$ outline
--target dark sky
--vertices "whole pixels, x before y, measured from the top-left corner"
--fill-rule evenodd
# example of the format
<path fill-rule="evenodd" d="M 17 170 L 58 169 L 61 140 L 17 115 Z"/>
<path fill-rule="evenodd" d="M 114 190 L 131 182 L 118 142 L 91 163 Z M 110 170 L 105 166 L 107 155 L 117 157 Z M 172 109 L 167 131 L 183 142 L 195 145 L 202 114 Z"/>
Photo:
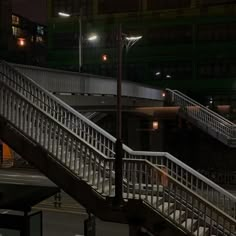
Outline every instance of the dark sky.
<path fill-rule="evenodd" d="M 46 17 L 47 13 L 46 8 L 46 1 L 48 0 L 12 0 L 13 12 L 21 15 L 32 20 L 32 21 L 36 21 L 36 22 L 45 24 L 46 22 Z"/>

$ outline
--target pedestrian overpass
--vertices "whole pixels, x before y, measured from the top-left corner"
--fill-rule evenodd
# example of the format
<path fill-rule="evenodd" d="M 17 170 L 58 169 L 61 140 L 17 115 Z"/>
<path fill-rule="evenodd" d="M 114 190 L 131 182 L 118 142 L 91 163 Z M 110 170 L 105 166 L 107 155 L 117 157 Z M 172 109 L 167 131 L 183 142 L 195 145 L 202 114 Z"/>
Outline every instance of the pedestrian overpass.
<path fill-rule="evenodd" d="M 71 72 L 46 68 L 31 66 L 16 64 L 11 64 L 19 71 L 35 81 L 38 84 L 47 90 L 51 92 L 71 106 L 80 110 L 88 111 L 89 110 L 95 111 L 108 110 L 114 110 L 116 105 L 117 83 L 116 79 L 112 78 L 88 74 L 83 74 L 75 72 Z M 122 83 L 122 104 L 124 110 L 133 110 L 138 107 L 158 107 L 163 105 L 164 97 L 163 90 L 144 85 L 124 80 Z"/>
<path fill-rule="evenodd" d="M 145 152 L 135 151 L 123 144 L 122 148 L 124 153 L 122 173 L 122 190 L 123 204 L 114 206 L 115 188 L 115 138 L 74 110 L 52 94 L 5 62 L 0 62 L 0 138 L 22 156 L 31 163 L 55 183 L 94 214 L 103 220 L 130 224 L 143 227 L 154 234 L 162 235 L 167 230 L 171 231 L 171 235 L 222 236 L 236 236 L 236 198 L 228 192 L 168 153 L 164 152 Z M 181 106 L 183 114 L 190 116 L 192 122 L 209 122 L 210 116 L 213 121 L 211 114 L 203 115 L 201 108 L 192 109 L 192 105 Z M 225 137 L 234 138 L 234 133 L 230 129 L 230 124 L 225 124 L 225 128 L 217 129 L 220 125 L 215 123 L 208 128 L 217 130 L 216 134 L 220 132 Z M 179 97 L 170 91 L 171 95 L 171 102 L 180 102 Z M 209 119 L 200 119 L 207 116 Z M 222 122 L 217 116 L 218 122 Z"/>

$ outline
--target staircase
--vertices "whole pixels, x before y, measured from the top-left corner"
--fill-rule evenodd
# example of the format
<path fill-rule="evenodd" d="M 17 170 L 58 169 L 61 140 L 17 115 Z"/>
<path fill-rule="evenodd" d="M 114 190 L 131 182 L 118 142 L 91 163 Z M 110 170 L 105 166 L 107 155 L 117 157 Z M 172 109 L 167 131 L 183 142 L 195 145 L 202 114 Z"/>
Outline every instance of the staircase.
<path fill-rule="evenodd" d="M 124 200 L 124 205 L 118 207 L 111 204 L 115 193 L 114 154 L 116 139 L 45 90 L 4 62 L 0 62 L 0 138 L 18 153 L 42 172 L 66 192 L 97 216 L 104 220 L 129 223 L 135 219 L 144 227 L 155 233 L 163 227 L 173 229 L 177 235 L 195 235 L 199 236 L 230 235 L 236 235 L 236 198 L 226 191 L 186 165 L 168 153 L 154 152 L 144 152 L 134 151 L 123 144 L 124 155 L 123 164 L 123 187 L 122 192 Z"/>
<path fill-rule="evenodd" d="M 216 113 L 204 106 L 195 101 L 177 90 L 166 89 L 168 96 L 168 102 L 175 105 L 180 107 L 179 110 L 179 114 L 198 127 L 223 143 L 230 147 L 235 148 L 236 146 L 236 125 L 223 117 L 217 113 Z"/>

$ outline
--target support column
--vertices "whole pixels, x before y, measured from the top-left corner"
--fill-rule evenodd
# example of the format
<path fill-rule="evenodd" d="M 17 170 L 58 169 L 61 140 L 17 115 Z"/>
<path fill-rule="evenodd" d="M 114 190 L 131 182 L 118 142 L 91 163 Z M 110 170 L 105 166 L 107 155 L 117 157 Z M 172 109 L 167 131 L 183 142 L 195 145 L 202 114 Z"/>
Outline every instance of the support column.
<path fill-rule="evenodd" d="M 88 220 L 87 218 L 84 222 L 84 236 L 96 236 L 96 225 L 95 216 L 90 213 L 88 213 Z"/>
<path fill-rule="evenodd" d="M 29 220 L 28 213 L 26 210 L 24 213 L 23 219 L 24 218 L 23 222 L 23 226 L 20 232 L 20 236 L 30 236 L 30 229 Z"/>

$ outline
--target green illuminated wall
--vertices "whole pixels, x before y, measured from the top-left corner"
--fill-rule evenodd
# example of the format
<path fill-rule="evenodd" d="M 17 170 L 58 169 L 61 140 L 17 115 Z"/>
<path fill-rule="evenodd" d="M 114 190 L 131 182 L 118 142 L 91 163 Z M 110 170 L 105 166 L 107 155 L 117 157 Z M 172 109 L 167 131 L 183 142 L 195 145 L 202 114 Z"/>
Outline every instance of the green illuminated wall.
<path fill-rule="evenodd" d="M 87 72 L 111 76 L 116 76 L 117 66 L 117 50 L 116 31 L 118 23 L 122 23 L 124 33 L 133 34 L 139 34 L 143 35 L 143 39 L 138 42 L 129 50 L 128 54 L 124 54 L 124 77 L 128 79 L 157 86 L 175 88 L 187 91 L 204 91 L 212 93 L 227 93 L 235 90 L 236 66 L 236 4 L 232 5 L 228 4 L 208 7 L 203 4 L 200 8 L 196 3 L 200 1 L 189 1 L 189 7 L 168 10 L 152 11 L 148 11 L 149 1 L 144 0 L 138 12 L 132 11 L 128 13 L 104 14 L 100 14 L 101 8 L 99 8 L 100 0 L 95 0 L 92 6 L 88 7 L 88 15 L 83 17 L 83 70 Z M 65 18 L 51 17 L 52 7 L 51 1 L 49 1 L 49 28 L 48 32 L 49 44 L 49 65 L 53 67 L 74 70 L 78 70 L 78 34 L 79 30 L 78 17 Z M 86 41 L 87 35 L 91 32 L 95 32 L 100 36 L 100 40 L 96 43 L 92 44 Z M 108 60 L 104 62 L 102 58 L 103 53 L 108 56 Z"/>

